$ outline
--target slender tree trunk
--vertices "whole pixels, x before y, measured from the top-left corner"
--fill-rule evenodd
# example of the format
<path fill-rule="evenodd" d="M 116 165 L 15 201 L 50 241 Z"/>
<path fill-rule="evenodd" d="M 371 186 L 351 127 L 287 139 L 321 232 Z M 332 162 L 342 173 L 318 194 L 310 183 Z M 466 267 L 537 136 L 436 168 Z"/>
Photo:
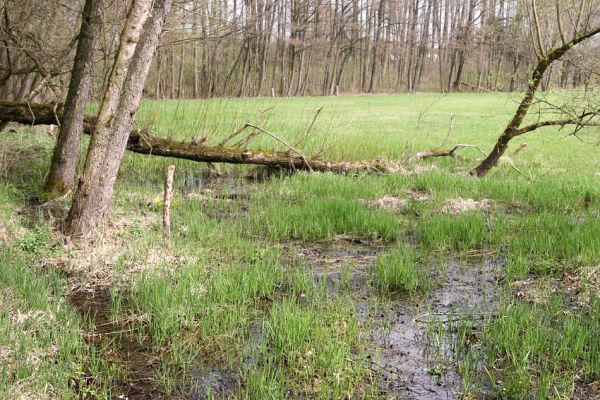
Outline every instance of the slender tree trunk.
<path fill-rule="evenodd" d="M 193 98 L 195 99 L 199 98 L 199 84 L 198 63 L 198 56 L 197 54 L 198 50 L 196 45 L 194 45 L 193 50 Z"/>
<path fill-rule="evenodd" d="M 171 74 L 170 96 L 171 100 L 176 98 L 175 92 L 176 84 L 176 75 L 175 71 L 176 67 L 175 60 L 175 51 L 173 45 L 170 50 Z"/>
<path fill-rule="evenodd" d="M 161 92 L 162 70 L 162 60 L 161 53 L 157 51 L 157 73 L 156 80 L 155 95 L 155 99 L 159 100 L 162 97 Z"/>
<path fill-rule="evenodd" d="M 92 90 L 92 74 L 94 62 L 95 51 L 102 27 L 104 8 L 103 0 L 86 0 L 84 7 L 77 49 L 62 120 L 53 154 L 49 171 L 42 189 L 42 198 L 51 199 L 62 195 L 75 188 L 76 170 L 79 154 L 85 109 Z"/>
<path fill-rule="evenodd" d="M 474 5 L 474 0 L 470 0 L 469 3 L 468 15 L 466 24 L 468 24 L 464 27 L 464 31 L 461 45 L 458 51 L 458 63 L 455 81 L 454 80 L 453 86 L 454 91 L 461 91 L 462 76 L 466 59 L 466 55 L 467 49 L 470 45 L 471 27 L 473 20 Z"/>
<path fill-rule="evenodd" d="M 181 57 L 180 62 L 180 66 L 178 75 L 177 96 L 178 100 L 183 98 L 185 94 L 184 85 L 184 71 L 185 51 L 185 47 L 183 44 L 181 47 L 181 51 L 180 55 Z"/>

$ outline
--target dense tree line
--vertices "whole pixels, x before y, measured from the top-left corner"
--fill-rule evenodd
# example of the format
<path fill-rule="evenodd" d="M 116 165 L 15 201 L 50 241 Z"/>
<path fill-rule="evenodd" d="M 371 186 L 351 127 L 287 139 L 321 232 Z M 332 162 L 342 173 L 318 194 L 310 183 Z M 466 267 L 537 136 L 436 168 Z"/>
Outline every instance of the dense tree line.
<path fill-rule="evenodd" d="M 535 57 L 531 42 L 531 12 L 526 1 L 511 0 L 255 0 L 211 1 L 184 1 L 172 18 L 170 32 L 165 38 L 152 75 L 155 98 L 231 96 L 248 96 L 333 95 L 339 93 L 359 93 L 417 91 L 511 91 L 524 88 L 529 73 L 527 67 Z M 578 66 L 576 58 L 563 61 L 543 84 L 544 88 L 552 84 L 565 88 L 587 83 L 591 75 Z M 568 7 L 579 7 L 573 2 L 562 2 Z M 555 12 L 552 6 L 544 12 Z"/>
<path fill-rule="evenodd" d="M 429 91 L 504 91 L 525 90 L 530 72 L 528 68 L 536 59 L 531 1 L 517 0 L 179 0 L 174 4 L 145 88 L 145 96 L 157 98 L 191 98 L 233 96 L 291 96 L 360 93 Z M 75 0 L 35 0 L 28 2 L 4 0 L 3 5 L 0 85 L 2 98 L 21 99 L 65 95 L 69 71 L 69 57 L 73 57 L 75 32 L 82 2 Z M 598 53 L 598 42 L 580 49 L 554 65 L 541 83 L 542 90 L 551 87 L 570 88 L 588 84 L 593 77 L 590 54 Z M 105 86 L 125 12 L 125 3 L 113 0 L 105 3 L 106 12 L 96 72 L 96 94 Z M 581 26 L 598 17 L 594 1 L 554 0 L 537 0 L 538 19 L 543 21 L 561 15 L 566 30 L 580 14 Z M 542 24 L 543 36 L 558 37 L 556 24 Z"/>

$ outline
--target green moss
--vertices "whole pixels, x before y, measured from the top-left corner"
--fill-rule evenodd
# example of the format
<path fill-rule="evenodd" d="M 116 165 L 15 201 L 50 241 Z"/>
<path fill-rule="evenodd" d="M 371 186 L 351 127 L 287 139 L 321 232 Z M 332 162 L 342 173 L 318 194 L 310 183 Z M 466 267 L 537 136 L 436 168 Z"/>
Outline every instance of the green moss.
<path fill-rule="evenodd" d="M 49 176 L 39 192 L 39 199 L 44 202 L 53 200 L 65 195 L 71 191 L 67 184 L 58 178 L 52 178 Z"/>

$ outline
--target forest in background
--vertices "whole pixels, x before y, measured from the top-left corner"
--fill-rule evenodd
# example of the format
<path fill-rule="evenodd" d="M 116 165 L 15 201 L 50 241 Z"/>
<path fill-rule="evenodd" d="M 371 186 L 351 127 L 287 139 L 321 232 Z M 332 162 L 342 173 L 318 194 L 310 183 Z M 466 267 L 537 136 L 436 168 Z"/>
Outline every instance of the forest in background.
<path fill-rule="evenodd" d="M 440 92 L 525 90 L 536 56 L 536 40 L 552 43 L 563 33 L 556 31 L 588 26 L 594 1 L 538 0 L 536 16 L 529 2 L 513 0 L 180 0 L 174 2 L 143 93 L 146 98 L 185 98 L 324 95 L 432 91 Z M 63 99 L 68 85 L 81 15 L 81 2 L 74 0 L 39 0 L 27 1 L 3 0 L 2 4 L 0 68 L 0 97 L 8 100 L 45 102 Z M 550 68 L 541 84 L 541 89 L 587 87 L 594 78 L 600 43 L 594 39 L 585 46 L 579 46 Z M 122 0 L 105 1 L 105 18 L 95 74 L 95 94 L 97 98 L 105 86 L 125 18 L 126 6 Z M 559 15 L 564 25 L 551 23 Z M 536 17 L 540 24 L 531 23 Z"/>

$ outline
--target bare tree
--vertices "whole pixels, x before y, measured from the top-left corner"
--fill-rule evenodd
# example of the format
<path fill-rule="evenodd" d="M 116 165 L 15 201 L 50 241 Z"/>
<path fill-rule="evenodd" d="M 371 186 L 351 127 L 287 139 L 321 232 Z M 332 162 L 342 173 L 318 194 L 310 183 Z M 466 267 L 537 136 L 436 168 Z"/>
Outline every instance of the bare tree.
<path fill-rule="evenodd" d="M 560 126 L 573 125 L 577 127 L 596 125 L 600 122 L 595 118 L 600 114 L 600 108 L 582 106 L 580 110 L 568 110 L 563 108 L 558 110 L 567 115 L 559 119 L 545 120 L 539 121 L 529 125 L 522 126 L 524 120 L 534 101 L 545 74 L 552 65 L 579 44 L 588 40 L 600 33 L 600 24 L 594 20 L 594 15 L 585 0 L 580 0 L 579 7 L 564 11 L 566 12 L 575 11 L 575 19 L 571 14 L 569 20 L 573 22 L 570 28 L 572 32 L 569 38 L 563 26 L 563 16 L 560 6 L 560 0 L 556 0 L 556 33 L 559 37 L 560 45 L 552 48 L 547 44 L 553 42 L 552 34 L 548 32 L 543 32 L 543 26 L 540 21 L 538 9 L 535 0 L 531 0 L 530 9 L 530 18 L 533 29 L 532 44 L 537 56 L 537 64 L 531 74 L 526 92 L 515 113 L 489 155 L 476 167 L 473 173 L 480 177 L 484 176 L 494 167 L 505 152 L 509 143 L 513 138 L 546 126 Z M 594 21 L 597 25 L 593 26 Z"/>

